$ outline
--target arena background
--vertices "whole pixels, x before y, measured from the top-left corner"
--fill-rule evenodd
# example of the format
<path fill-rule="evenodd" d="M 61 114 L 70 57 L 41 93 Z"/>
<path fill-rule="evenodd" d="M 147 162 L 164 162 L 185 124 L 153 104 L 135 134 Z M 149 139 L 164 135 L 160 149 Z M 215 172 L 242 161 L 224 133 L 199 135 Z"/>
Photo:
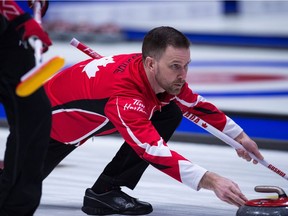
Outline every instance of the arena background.
<path fill-rule="evenodd" d="M 170 25 L 185 33 L 192 43 L 192 60 L 189 71 L 188 81 L 192 89 L 212 101 L 244 128 L 246 132 L 258 142 L 262 148 L 288 150 L 287 142 L 288 138 L 288 33 L 287 21 L 288 15 L 288 1 L 282 1 L 127 1 L 116 0 L 111 1 L 92 1 L 50 1 L 49 9 L 43 21 L 43 25 L 55 43 L 45 55 L 49 56 L 66 51 L 70 54 L 66 59 L 66 67 L 76 62 L 81 54 L 70 47 L 69 42 L 73 36 L 98 50 L 105 46 L 110 49 L 102 48 L 108 54 L 114 54 L 123 50 L 132 51 L 140 51 L 141 40 L 147 31 L 154 27 L 162 25 Z M 184 119 L 173 138 L 176 140 L 195 141 L 200 140 L 205 143 L 220 143 L 200 128 Z M 6 121 L 3 107 L 1 107 L 1 118 L 5 125 Z M 124 45 L 127 49 L 117 48 Z M 20 5 L 27 7 L 24 1 Z M 71 57 L 72 49 L 75 56 Z"/>

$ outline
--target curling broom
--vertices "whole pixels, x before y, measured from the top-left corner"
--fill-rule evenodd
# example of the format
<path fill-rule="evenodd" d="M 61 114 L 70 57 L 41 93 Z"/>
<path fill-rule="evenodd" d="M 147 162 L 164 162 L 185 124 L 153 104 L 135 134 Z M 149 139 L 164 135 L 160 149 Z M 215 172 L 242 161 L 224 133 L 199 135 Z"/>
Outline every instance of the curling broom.
<path fill-rule="evenodd" d="M 31 38 L 34 42 L 35 60 L 36 64 L 34 68 L 33 68 L 21 77 L 20 82 L 17 86 L 16 89 L 16 94 L 21 97 L 25 97 L 30 95 L 33 93 L 43 85 L 46 81 L 63 67 L 65 62 L 64 58 L 57 56 L 54 57 L 47 61 L 43 63 L 42 62 L 42 44 L 41 40 L 37 39 L 35 40 Z M 34 17 L 37 22 L 41 25 L 41 3 L 37 0 L 36 0 L 34 4 Z"/>

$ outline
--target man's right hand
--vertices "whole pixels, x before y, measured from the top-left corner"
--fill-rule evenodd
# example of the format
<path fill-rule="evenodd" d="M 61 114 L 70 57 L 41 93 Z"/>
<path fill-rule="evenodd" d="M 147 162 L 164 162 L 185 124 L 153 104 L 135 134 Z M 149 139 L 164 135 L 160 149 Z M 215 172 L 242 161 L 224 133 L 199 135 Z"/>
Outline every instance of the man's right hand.
<path fill-rule="evenodd" d="M 242 206 L 248 200 L 245 196 L 241 191 L 237 184 L 230 180 L 219 175 L 215 173 L 207 171 L 205 174 L 202 178 L 199 184 L 199 187 L 202 188 L 214 191 L 214 192 L 219 199 L 228 203 L 234 205 L 238 207 Z"/>

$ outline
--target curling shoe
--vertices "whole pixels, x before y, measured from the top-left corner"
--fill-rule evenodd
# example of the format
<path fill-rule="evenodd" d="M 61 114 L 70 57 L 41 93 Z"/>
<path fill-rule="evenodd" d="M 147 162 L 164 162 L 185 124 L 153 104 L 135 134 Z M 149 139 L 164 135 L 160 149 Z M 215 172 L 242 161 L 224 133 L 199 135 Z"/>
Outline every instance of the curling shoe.
<path fill-rule="evenodd" d="M 108 215 L 112 214 L 129 215 L 145 215 L 151 213 L 153 210 L 151 204 L 139 200 L 130 196 L 123 192 L 120 188 L 111 190 L 111 191 L 101 194 L 97 194 L 91 190 L 93 189 L 88 188 L 85 193 L 82 210 L 85 213 L 89 215 Z"/>

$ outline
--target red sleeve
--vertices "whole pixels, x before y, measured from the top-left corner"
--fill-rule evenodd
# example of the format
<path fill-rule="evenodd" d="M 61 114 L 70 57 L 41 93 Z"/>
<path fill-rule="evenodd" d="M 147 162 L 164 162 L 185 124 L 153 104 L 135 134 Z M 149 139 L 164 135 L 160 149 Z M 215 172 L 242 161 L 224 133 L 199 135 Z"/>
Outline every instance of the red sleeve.
<path fill-rule="evenodd" d="M 197 116 L 212 125 L 218 129 L 222 131 L 224 129 L 226 122 L 226 115 L 221 111 L 214 105 L 201 96 L 195 93 L 194 94 L 190 88 L 189 88 L 187 82 L 183 87 L 181 93 L 175 97 L 175 100 L 177 104 L 185 115 L 183 116 L 188 116 L 189 114 L 193 114 Z"/>
<path fill-rule="evenodd" d="M 24 11 L 19 7 L 15 1 L 11 0 L 2 0 L 0 3 L 0 13 L 9 21 L 13 20 L 14 19 L 18 16 L 24 13 Z"/>
<path fill-rule="evenodd" d="M 150 111 L 146 107 L 144 103 L 139 99 L 138 100 L 131 98 L 115 97 L 117 98 L 111 98 L 107 104 L 105 110 L 106 115 L 114 125 L 128 144 L 135 150 L 138 155 L 156 168 L 177 180 L 197 190 L 199 182 L 207 170 L 197 165 L 192 163 L 176 152 L 169 149 L 169 148 L 165 142 L 160 136 L 150 120 L 149 121 Z"/>
<path fill-rule="evenodd" d="M 234 139 L 237 136 L 243 131 L 243 129 L 214 105 L 208 101 L 200 95 L 193 93 L 191 89 L 189 88 L 187 82 L 183 87 L 181 93 L 173 98 L 182 111 L 185 117 L 192 120 L 198 117 Z"/>

